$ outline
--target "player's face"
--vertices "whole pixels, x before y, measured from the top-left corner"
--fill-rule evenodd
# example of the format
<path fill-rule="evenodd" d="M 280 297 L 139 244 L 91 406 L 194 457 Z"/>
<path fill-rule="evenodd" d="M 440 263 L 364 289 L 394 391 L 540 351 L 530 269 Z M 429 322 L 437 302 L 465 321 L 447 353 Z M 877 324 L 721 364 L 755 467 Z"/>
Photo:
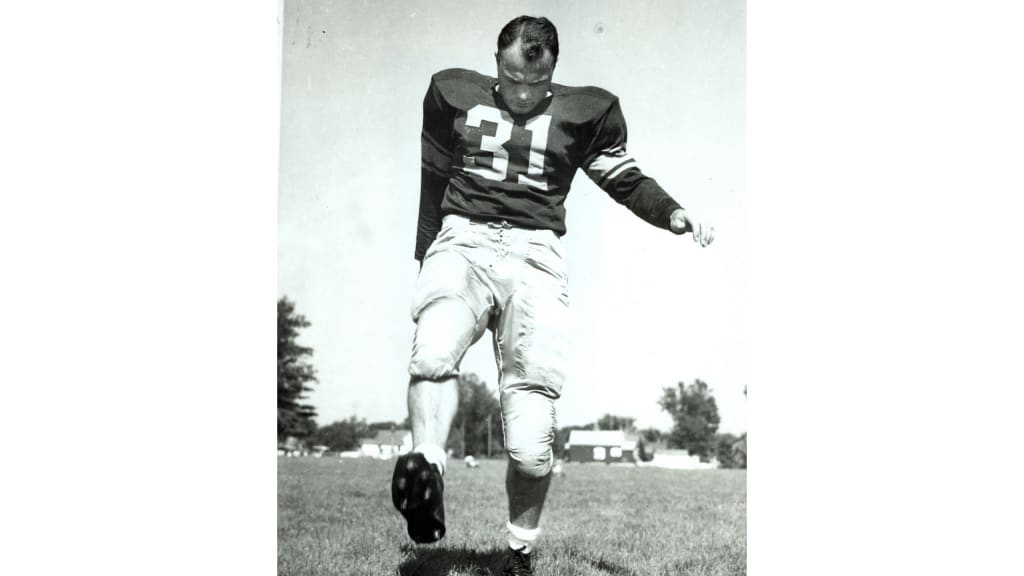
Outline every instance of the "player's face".
<path fill-rule="evenodd" d="M 506 106 L 516 114 L 527 114 L 539 105 L 546 97 L 551 85 L 554 64 L 554 60 L 550 53 L 545 52 L 544 56 L 539 61 L 531 63 L 526 61 L 521 52 L 518 40 L 496 56 L 498 72 L 498 91 Z"/>

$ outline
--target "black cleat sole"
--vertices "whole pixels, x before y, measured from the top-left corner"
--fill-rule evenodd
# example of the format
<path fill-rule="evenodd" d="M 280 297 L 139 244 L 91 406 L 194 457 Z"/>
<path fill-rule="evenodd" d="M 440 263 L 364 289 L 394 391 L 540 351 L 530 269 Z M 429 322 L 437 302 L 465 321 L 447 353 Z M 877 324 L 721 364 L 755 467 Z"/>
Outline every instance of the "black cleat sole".
<path fill-rule="evenodd" d="M 445 534 L 445 528 L 443 500 L 443 480 L 437 468 L 426 461 L 421 453 L 409 453 L 399 457 L 396 463 L 392 481 L 392 498 L 394 506 L 403 516 L 407 523 L 407 532 L 413 541 L 423 544 L 433 543 L 442 539 Z"/>

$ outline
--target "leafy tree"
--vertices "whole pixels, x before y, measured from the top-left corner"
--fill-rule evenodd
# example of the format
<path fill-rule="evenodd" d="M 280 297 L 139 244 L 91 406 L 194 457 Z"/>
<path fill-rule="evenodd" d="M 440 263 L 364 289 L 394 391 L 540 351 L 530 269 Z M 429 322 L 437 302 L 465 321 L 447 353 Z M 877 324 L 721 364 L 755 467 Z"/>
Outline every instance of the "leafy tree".
<path fill-rule="evenodd" d="M 647 442 L 643 436 L 641 436 L 636 443 L 636 457 L 642 462 L 649 462 L 653 460 L 655 449 Z"/>
<path fill-rule="evenodd" d="M 348 419 L 334 422 L 318 429 L 310 436 L 310 445 L 323 445 L 334 451 L 342 451 L 353 450 L 359 447 L 361 438 L 369 436 L 372 432 L 364 420 L 352 416 Z"/>
<path fill-rule="evenodd" d="M 615 430 L 632 431 L 634 428 L 635 418 L 606 414 L 596 421 L 598 430 Z"/>
<path fill-rule="evenodd" d="M 309 436 L 317 428 L 314 419 L 316 413 L 313 407 L 303 402 L 306 398 L 305 394 L 313 389 L 309 386 L 317 381 L 315 370 L 311 364 L 305 359 L 313 354 L 312 348 L 299 345 L 296 341 L 300 329 L 310 326 L 306 318 L 296 313 L 294 303 L 282 296 L 278 301 L 278 336 L 277 359 L 278 401 L 278 440 L 291 436 L 302 438 Z"/>
<path fill-rule="evenodd" d="M 698 378 L 694 383 L 689 385 L 679 382 L 677 387 L 664 388 L 659 404 L 674 419 L 674 426 L 668 438 L 668 446 L 674 448 L 682 448 L 706 461 L 715 454 L 715 437 L 720 421 L 716 402 L 707 384 Z"/>
<path fill-rule="evenodd" d="M 663 437 L 664 433 L 660 430 L 656 428 L 647 428 L 640 431 L 639 433 L 641 437 L 645 442 L 650 443 L 656 443 L 661 441 Z"/>
<path fill-rule="evenodd" d="M 636 447 L 637 455 L 640 461 L 649 462 L 654 459 L 655 449 L 654 444 L 661 442 L 663 435 L 661 430 L 654 428 L 647 428 L 639 431 L 639 436 Z"/>
<path fill-rule="evenodd" d="M 459 396 L 458 406 L 448 440 L 448 445 L 460 456 L 471 454 L 477 456 L 486 456 L 490 447 L 492 453 L 501 453 L 503 441 L 500 408 L 498 401 L 487 385 L 474 373 L 465 373 L 460 375 L 458 380 Z M 488 422 L 490 426 L 490 445 L 488 445 Z"/>
<path fill-rule="evenodd" d="M 715 442 L 715 454 L 721 468 L 746 468 L 745 434 L 738 437 L 728 433 L 725 433 L 716 435 Z"/>
<path fill-rule="evenodd" d="M 311 435 L 315 433 L 318 428 L 317 424 L 313 418 L 304 418 L 296 420 L 290 429 L 287 431 L 285 435 L 301 439 L 307 444 L 309 442 L 305 442 Z"/>

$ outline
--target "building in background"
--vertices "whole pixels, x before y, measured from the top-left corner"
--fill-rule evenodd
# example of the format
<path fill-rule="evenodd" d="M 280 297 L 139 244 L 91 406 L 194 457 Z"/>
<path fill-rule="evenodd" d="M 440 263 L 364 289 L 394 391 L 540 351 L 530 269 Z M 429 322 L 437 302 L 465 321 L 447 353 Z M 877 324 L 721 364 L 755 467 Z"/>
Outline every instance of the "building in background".
<path fill-rule="evenodd" d="M 409 430 L 396 429 L 392 431 L 384 430 L 377 431 L 376 436 L 360 439 L 360 452 L 364 456 L 386 459 L 408 452 L 412 449 L 412 436 Z"/>
<path fill-rule="evenodd" d="M 568 460 L 574 462 L 600 462 L 609 463 L 626 462 L 631 463 L 636 462 L 636 439 L 627 439 L 625 431 L 616 431 L 572 430 L 565 448 L 568 454 Z"/>

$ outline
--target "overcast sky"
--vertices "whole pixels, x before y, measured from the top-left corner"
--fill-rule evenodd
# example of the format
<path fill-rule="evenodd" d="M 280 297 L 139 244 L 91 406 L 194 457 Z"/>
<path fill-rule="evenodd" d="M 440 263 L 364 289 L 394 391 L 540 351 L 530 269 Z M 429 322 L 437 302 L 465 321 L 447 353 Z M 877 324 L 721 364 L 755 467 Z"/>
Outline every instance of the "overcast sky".
<path fill-rule="evenodd" d="M 629 127 L 629 147 L 641 166 L 688 209 L 716 225 L 715 244 L 701 251 L 692 241 L 649 226 L 610 199 L 580 172 L 569 196 L 566 244 L 569 264 L 572 336 L 569 378 L 558 407 L 560 425 L 585 424 L 606 413 L 636 417 L 640 426 L 670 427 L 671 421 L 656 404 L 663 387 L 700 378 L 712 386 L 722 418 L 721 431 L 746 431 L 743 362 L 741 355 L 744 238 L 743 203 L 745 180 L 745 8 L 740 1 L 512 2 L 478 7 L 464 2 L 371 2 L 306 0 L 285 3 L 282 64 L 280 182 L 278 233 L 278 294 L 288 296 L 312 323 L 299 340 L 312 348 L 319 381 L 310 397 L 322 425 L 354 414 L 371 421 L 404 419 L 407 364 L 414 325 L 408 315 L 417 266 L 412 256 L 418 203 L 421 102 L 431 74 L 443 68 L 463 67 L 494 75 L 494 42 L 503 24 L 519 14 L 546 15 L 558 28 L 562 53 L 553 80 L 564 85 L 597 85 L 618 95 Z M 489 332 L 467 355 L 462 368 L 497 386 Z"/>

